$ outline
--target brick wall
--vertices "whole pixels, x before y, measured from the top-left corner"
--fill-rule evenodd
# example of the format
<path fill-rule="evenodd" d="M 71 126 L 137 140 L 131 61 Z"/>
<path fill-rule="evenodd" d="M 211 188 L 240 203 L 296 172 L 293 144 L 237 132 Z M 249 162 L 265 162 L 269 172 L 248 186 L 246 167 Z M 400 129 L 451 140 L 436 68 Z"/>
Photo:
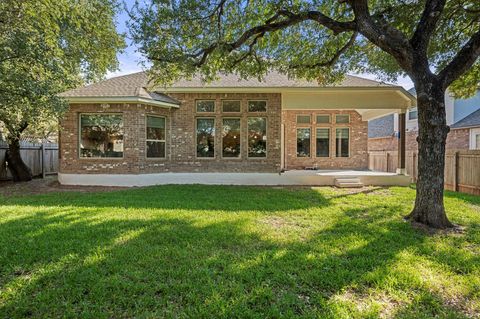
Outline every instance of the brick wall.
<path fill-rule="evenodd" d="M 456 129 L 450 131 L 447 137 L 446 145 L 446 149 L 449 150 L 459 149 L 460 150 L 469 149 L 469 129 Z M 391 136 L 393 137 L 377 138 L 372 138 L 368 139 L 368 151 L 396 151 L 398 147 L 398 138 Z M 416 140 L 417 136 L 417 131 L 408 131 L 406 137 L 406 151 L 418 151 L 418 144 Z"/>
<path fill-rule="evenodd" d="M 275 172 L 280 169 L 281 153 L 281 94 L 190 94 L 170 94 L 181 102 L 181 106 L 177 109 L 168 109 L 140 104 L 111 104 L 107 105 L 93 104 L 76 104 L 72 105 L 62 121 L 62 128 L 60 146 L 61 151 L 60 173 L 106 173 L 129 174 L 169 172 Z M 95 112 L 112 113 L 122 113 L 124 126 L 124 158 L 79 158 L 79 114 Z M 166 156 L 162 159 L 156 159 L 146 158 L 146 118 L 148 114 L 165 116 L 166 120 Z M 247 158 L 247 117 L 267 117 L 267 158 Z M 222 117 L 241 118 L 241 158 L 227 159 L 221 157 L 222 131 Z M 215 118 L 215 158 L 196 158 L 196 147 L 195 124 L 197 117 L 206 117 Z M 195 104 L 196 99 L 212 99 L 216 101 L 215 113 L 196 113 Z M 223 114 L 221 110 L 221 103 L 222 99 L 241 100 L 241 113 L 233 113 Z M 247 113 L 247 100 L 267 100 L 267 113 Z"/>
<path fill-rule="evenodd" d="M 366 169 L 368 166 L 368 154 L 367 150 L 368 140 L 368 125 L 366 121 L 362 121 L 361 116 L 355 111 L 334 111 L 320 110 L 316 111 L 308 110 L 289 110 L 283 112 L 283 123 L 285 127 L 285 165 L 287 169 L 302 169 L 316 164 L 321 169 Z M 350 156 L 347 158 L 339 158 L 335 157 L 335 127 L 350 127 Z M 330 157 L 316 157 L 316 128 L 325 127 L 330 128 Z M 297 128 L 302 128 L 305 127 L 311 127 L 310 150 L 310 157 L 297 157 Z M 350 114 L 350 123 L 346 124 L 335 124 L 335 114 Z M 330 115 L 331 124 L 316 124 L 316 115 L 326 114 Z M 297 115 L 311 115 L 312 124 L 296 124 Z"/>

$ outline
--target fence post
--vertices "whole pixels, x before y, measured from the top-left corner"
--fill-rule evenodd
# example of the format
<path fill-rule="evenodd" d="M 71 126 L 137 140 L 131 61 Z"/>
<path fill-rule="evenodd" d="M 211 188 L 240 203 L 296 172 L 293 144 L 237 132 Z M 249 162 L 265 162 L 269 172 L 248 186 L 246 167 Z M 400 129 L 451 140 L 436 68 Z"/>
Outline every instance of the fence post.
<path fill-rule="evenodd" d="M 44 178 L 46 177 L 46 173 L 45 162 L 46 162 L 45 157 L 45 144 L 42 142 L 40 150 L 41 150 L 41 154 L 42 174 L 42 178 Z"/>
<path fill-rule="evenodd" d="M 453 182 L 454 183 L 453 187 L 455 192 L 458 192 L 458 183 L 459 177 L 458 179 L 459 163 L 459 153 L 457 150 L 454 154 L 453 159 L 454 164 L 453 167 L 453 173 L 454 177 Z"/>

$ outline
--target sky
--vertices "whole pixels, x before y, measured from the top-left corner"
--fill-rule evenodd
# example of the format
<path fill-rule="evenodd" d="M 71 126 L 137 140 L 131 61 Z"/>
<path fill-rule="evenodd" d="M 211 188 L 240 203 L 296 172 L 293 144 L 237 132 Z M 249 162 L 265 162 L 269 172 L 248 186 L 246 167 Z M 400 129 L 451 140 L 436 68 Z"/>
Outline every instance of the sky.
<path fill-rule="evenodd" d="M 137 50 L 137 49 L 130 39 L 129 40 L 127 35 L 126 43 L 127 41 L 127 48 L 121 53 L 117 54 L 119 62 L 119 70 L 114 72 L 110 72 L 107 74 L 107 78 L 133 73 L 140 71 L 142 71 L 142 66 L 140 63 L 143 57 Z M 117 17 L 117 31 L 121 33 L 127 33 L 128 30 L 126 24 L 128 20 L 128 15 L 122 10 Z M 403 77 L 398 79 L 396 83 L 390 83 L 402 86 L 407 90 L 413 87 L 412 81 L 407 77 Z M 375 80 L 379 80 L 374 74 L 364 73 L 359 74 L 352 74 L 369 79 Z M 126 0 L 126 5 L 130 8 L 134 0 Z"/>

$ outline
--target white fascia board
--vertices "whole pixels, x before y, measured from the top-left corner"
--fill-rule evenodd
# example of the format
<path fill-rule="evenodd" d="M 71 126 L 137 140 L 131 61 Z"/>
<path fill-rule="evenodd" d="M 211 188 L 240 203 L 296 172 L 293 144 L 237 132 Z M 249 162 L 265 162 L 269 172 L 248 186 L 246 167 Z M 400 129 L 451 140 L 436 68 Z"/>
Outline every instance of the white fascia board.
<path fill-rule="evenodd" d="M 160 101 L 143 98 L 137 97 L 68 97 L 64 98 L 71 104 L 90 103 L 96 103 L 94 104 L 103 103 L 138 103 L 155 106 L 166 108 L 178 108 L 180 105 Z"/>

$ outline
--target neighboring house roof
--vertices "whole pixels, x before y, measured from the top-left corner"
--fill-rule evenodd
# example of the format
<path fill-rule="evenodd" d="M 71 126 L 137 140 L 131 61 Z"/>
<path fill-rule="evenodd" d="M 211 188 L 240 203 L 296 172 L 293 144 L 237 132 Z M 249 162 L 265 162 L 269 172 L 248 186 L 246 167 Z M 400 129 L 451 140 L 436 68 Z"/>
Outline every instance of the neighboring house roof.
<path fill-rule="evenodd" d="M 471 127 L 480 127 L 480 109 L 479 109 L 452 125 L 451 126 L 452 129 L 466 128 Z"/>
<path fill-rule="evenodd" d="M 386 116 L 369 121 L 368 126 L 368 138 L 374 138 L 389 137 L 393 136 L 394 132 L 394 114 L 391 114 Z"/>

